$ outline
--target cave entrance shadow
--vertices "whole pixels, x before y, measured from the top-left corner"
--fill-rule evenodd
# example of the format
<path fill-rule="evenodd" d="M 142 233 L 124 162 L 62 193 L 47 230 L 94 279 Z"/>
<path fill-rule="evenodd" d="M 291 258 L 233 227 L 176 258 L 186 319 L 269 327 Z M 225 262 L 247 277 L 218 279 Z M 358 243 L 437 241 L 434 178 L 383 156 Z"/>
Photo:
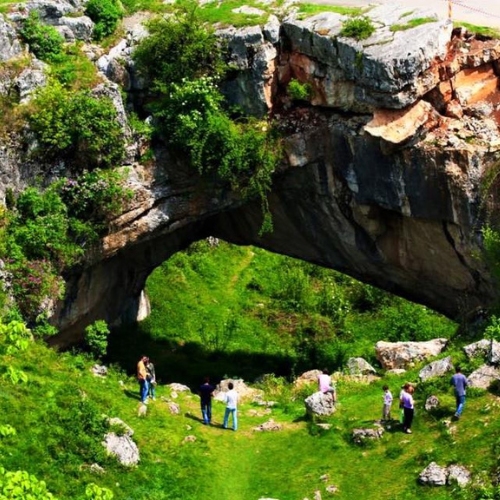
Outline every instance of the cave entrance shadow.
<path fill-rule="evenodd" d="M 165 339 L 155 339 L 140 324 L 136 323 L 117 328 L 112 330 L 109 338 L 107 362 L 117 364 L 131 375 L 135 374 L 138 361 L 142 355 L 148 355 L 155 366 L 157 379 L 160 384 L 166 384 L 174 382 L 186 385 L 196 392 L 204 377 L 208 375 L 214 384 L 225 378 L 241 378 L 247 381 L 252 382 L 258 377 L 266 373 L 273 373 L 277 376 L 290 377 L 296 367 L 294 359 L 288 356 L 242 351 L 212 351 L 205 348 L 202 344 L 194 342 L 187 342 L 182 345 Z"/>

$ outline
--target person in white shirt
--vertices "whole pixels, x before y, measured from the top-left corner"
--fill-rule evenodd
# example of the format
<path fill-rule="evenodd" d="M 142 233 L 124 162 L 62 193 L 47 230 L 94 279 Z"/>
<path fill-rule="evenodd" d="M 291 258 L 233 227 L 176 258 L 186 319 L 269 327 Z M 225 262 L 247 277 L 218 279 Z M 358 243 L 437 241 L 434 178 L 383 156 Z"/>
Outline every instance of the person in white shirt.
<path fill-rule="evenodd" d="M 236 431 L 237 429 L 237 413 L 238 393 L 234 389 L 234 385 L 231 381 L 228 385 L 229 391 L 225 395 L 226 408 L 224 417 L 223 426 L 227 430 L 228 426 L 229 415 L 232 414 L 233 426 L 233 430 Z"/>
<path fill-rule="evenodd" d="M 393 397 L 387 385 L 384 385 L 383 388 L 384 392 L 383 401 L 384 401 L 383 408 L 382 419 L 383 421 L 387 421 L 391 419 L 391 408 L 393 400 Z"/>

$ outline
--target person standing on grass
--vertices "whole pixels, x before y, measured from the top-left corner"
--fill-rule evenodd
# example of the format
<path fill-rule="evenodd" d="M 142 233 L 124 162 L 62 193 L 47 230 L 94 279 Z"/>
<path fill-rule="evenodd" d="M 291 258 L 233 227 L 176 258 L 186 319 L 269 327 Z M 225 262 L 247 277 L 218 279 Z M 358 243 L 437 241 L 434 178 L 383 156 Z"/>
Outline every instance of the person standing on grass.
<path fill-rule="evenodd" d="M 324 394 L 330 393 L 334 402 L 337 400 L 337 396 L 335 387 L 332 383 L 331 378 L 329 372 L 326 368 L 321 371 L 323 372 L 318 377 L 319 390 Z"/>
<path fill-rule="evenodd" d="M 236 431 L 237 429 L 237 412 L 238 394 L 234 389 L 234 385 L 231 381 L 228 385 L 229 391 L 225 393 L 225 398 L 226 406 L 223 424 L 224 429 L 228 428 L 229 415 L 232 414 L 233 424 L 233 430 Z"/>
<path fill-rule="evenodd" d="M 411 427 L 414 415 L 414 402 L 413 398 L 414 388 L 408 383 L 404 385 L 404 388 L 401 395 L 401 402 L 403 409 L 404 414 L 403 423 L 403 431 L 408 434 L 412 434 Z"/>
<path fill-rule="evenodd" d="M 384 392 L 383 401 L 383 407 L 382 420 L 385 421 L 389 421 L 391 418 L 391 408 L 393 400 L 393 398 L 392 394 L 387 385 L 384 385 L 383 388 Z"/>
<path fill-rule="evenodd" d="M 211 422 L 211 409 L 213 394 L 215 388 L 210 384 L 210 380 L 208 376 L 204 378 L 204 383 L 200 386 L 199 391 L 202 415 L 204 424 L 208 426 Z"/>
<path fill-rule="evenodd" d="M 466 388 L 469 384 L 467 379 L 461 372 L 461 368 L 457 366 L 456 369 L 456 374 L 452 376 L 450 384 L 454 387 L 456 400 L 456 411 L 454 417 L 457 419 L 459 419 L 462 413 L 465 403 L 466 395 Z"/>
<path fill-rule="evenodd" d="M 139 383 L 140 389 L 140 399 L 142 404 L 147 404 L 148 386 L 147 374 L 146 365 L 148 358 L 143 355 L 140 359 L 137 365 L 137 378 Z"/>
<path fill-rule="evenodd" d="M 148 395 L 153 401 L 156 400 L 155 393 L 155 389 L 157 384 L 156 380 L 155 369 L 154 365 L 148 357 L 145 366 L 147 373 Z"/>

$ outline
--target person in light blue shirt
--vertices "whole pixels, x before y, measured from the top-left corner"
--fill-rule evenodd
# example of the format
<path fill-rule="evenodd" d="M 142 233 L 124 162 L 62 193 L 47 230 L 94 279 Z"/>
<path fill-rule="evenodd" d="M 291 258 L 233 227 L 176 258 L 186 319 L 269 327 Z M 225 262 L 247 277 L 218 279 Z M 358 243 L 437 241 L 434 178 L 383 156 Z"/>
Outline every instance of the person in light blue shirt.
<path fill-rule="evenodd" d="M 452 376 L 450 384 L 454 387 L 456 400 L 456 407 L 455 418 L 458 419 L 460 418 L 465 404 L 466 394 L 466 388 L 469 384 L 467 379 L 461 372 L 461 368 L 457 366 L 456 369 L 456 374 Z"/>
<path fill-rule="evenodd" d="M 230 413 L 232 415 L 233 423 L 233 430 L 236 431 L 237 429 L 237 412 L 238 394 L 234 389 L 234 385 L 231 381 L 228 385 L 229 391 L 225 394 L 225 398 L 226 406 L 223 425 L 224 429 L 228 429 L 228 422 Z"/>

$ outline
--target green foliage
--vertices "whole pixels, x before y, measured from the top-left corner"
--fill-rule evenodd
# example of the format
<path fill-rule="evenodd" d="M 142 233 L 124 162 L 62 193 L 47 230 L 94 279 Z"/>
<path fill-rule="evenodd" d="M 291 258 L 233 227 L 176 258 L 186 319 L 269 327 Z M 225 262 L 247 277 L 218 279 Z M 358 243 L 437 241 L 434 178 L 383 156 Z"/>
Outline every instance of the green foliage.
<path fill-rule="evenodd" d="M 331 12 L 343 15 L 350 16 L 360 16 L 365 9 L 357 7 L 349 7 L 333 5 L 325 5 L 310 3 L 301 3 L 297 6 L 299 7 L 299 12 L 302 16 L 300 17 L 308 17 L 317 14 L 321 12 Z"/>
<path fill-rule="evenodd" d="M 102 358 L 106 355 L 108 343 L 108 339 L 107 338 L 110 332 L 108 326 L 106 322 L 102 320 L 98 320 L 93 323 L 85 328 L 85 342 L 92 354 L 98 358 Z"/>
<path fill-rule="evenodd" d="M 489 266 L 493 274 L 497 280 L 500 280 L 500 233 L 494 229 L 490 226 L 486 226 L 482 228 L 483 243 L 485 254 L 484 252 L 484 257 L 486 262 Z"/>
<path fill-rule="evenodd" d="M 7 366 L 6 371 L 2 375 L 2 379 L 7 381 L 14 385 L 22 383 L 28 383 L 29 379 L 28 375 L 24 371 L 11 367 L 13 366 Z"/>
<path fill-rule="evenodd" d="M 31 332 L 21 321 L 14 321 L 16 320 L 5 323 L 0 323 L 0 354 L 12 355 L 27 350 L 33 339 Z"/>
<path fill-rule="evenodd" d="M 404 31 L 425 24 L 435 22 L 438 20 L 432 17 L 426 17 L 424 18 L 415 18 L 410 20 L 405 24 L 395 24 L 390 27 L 391 32 Z"/>
<path fill-rule="evenodd" d="M 20 33 L 23 40 L 30 46 L 30 50 L 40 59 L 46 61 L 52 61 L 58 55 L 62 53 L 63 49 L 64 38 L 53 26 L 45 25 L 40 22 L 38 14 L 34 11 L 31 11 L 29 16 L 23 21 Z"/>
<path fill-rule="evenodd" d="M 287 89 L 288 93 L 292 100 L 297 100 L 306 101 L 310 99 L 312 92 L 312 86 L 308 83 L 300 83 L 297 79 L 292 79 L 289 83 Z"/>
<path fill-rule="evenodd" d="M 21 471 L 11 472 L 7 471 L 2 467 L 0 467 L 0 500 L 57 500 L 47 489 L 45 482 L 39 480 L 34 476 L 25 471 Z"/>
<path fill-rule="evenodd" d="M 461 22 L 454 22 L 454 26 L 459 27 L 464 27 L 472 33 L 475 33 L 495 39 L 500 39 L 500 32 L 499 30 L 489 26 L 484 26 L 476 25 L 460 21 Z"/>
<path fill-rule="evenodd" d="M 31 130 L 35 135 L 39 146 L 37 152 L 42 158 L 50 159 L 63 158 L 79 168 L 90 170 L 97 167 L 107 168 L 119 165 L 124 155 L 124 146 L 122 129 L 117 119 L 117 112 L 110 99 L 93 97 L 88 91 L 70 92 L 55 81 L 38 91 L 30 109 L 26 116 Z"/>
<path fill-rule="evenodd" d="M 89 16 L 95 24 L 93 35 L 94 40 L 100 41 L 103 38 L 112 34 L 116 29 L 120 20 L 123 16 L 123 10 L 121 4 L 118 0 L 89 0 L 86 6 L 85 14 Z"/>
<path fill-rule="evenodd" d="M 4 438 L 14 436 L 16 436 L 17 432 L 15 428 L 10 425 L 6 424 L 8 425 L 0 425 L 0 437 Z"/>
<path fill-rule="evenodd" d="M 85 493 L 87 499 L 92 500 L 113 500 L 114 496 L 113 492 L 107 488 L 100 487 L 94 483 L 90 483 L 86 488 Z"/>
<path fill-rule="evenodd" d="M 195 4 L 187 4 L 186 8 L 177 10 L 174 16 L 155 18 L 148 23 L 149 36 L 142 40 L 133 55 L 140 71 L 147 76 L 153 84 L 153 88 L 168 95 L 169 86 L 173 83 L 179 83 L 184 80 L 192 80 L 204 76 L 220 77 L 224 73 L 225 67 L 222 56 L 222 50 L 213 30 L 209 28 L 202 22 L 197 13 Z"/>
<path fill-rule="evenodd" d="M 340 36 L 344 37 L 353 38 L 359 41 L 369 38 L 375 31 L 375 27 L 370 19 L 365 16 L 360 17 L 356 17 L 348 20 L 344 22 L 342 28 L 340 32 Z"/>

